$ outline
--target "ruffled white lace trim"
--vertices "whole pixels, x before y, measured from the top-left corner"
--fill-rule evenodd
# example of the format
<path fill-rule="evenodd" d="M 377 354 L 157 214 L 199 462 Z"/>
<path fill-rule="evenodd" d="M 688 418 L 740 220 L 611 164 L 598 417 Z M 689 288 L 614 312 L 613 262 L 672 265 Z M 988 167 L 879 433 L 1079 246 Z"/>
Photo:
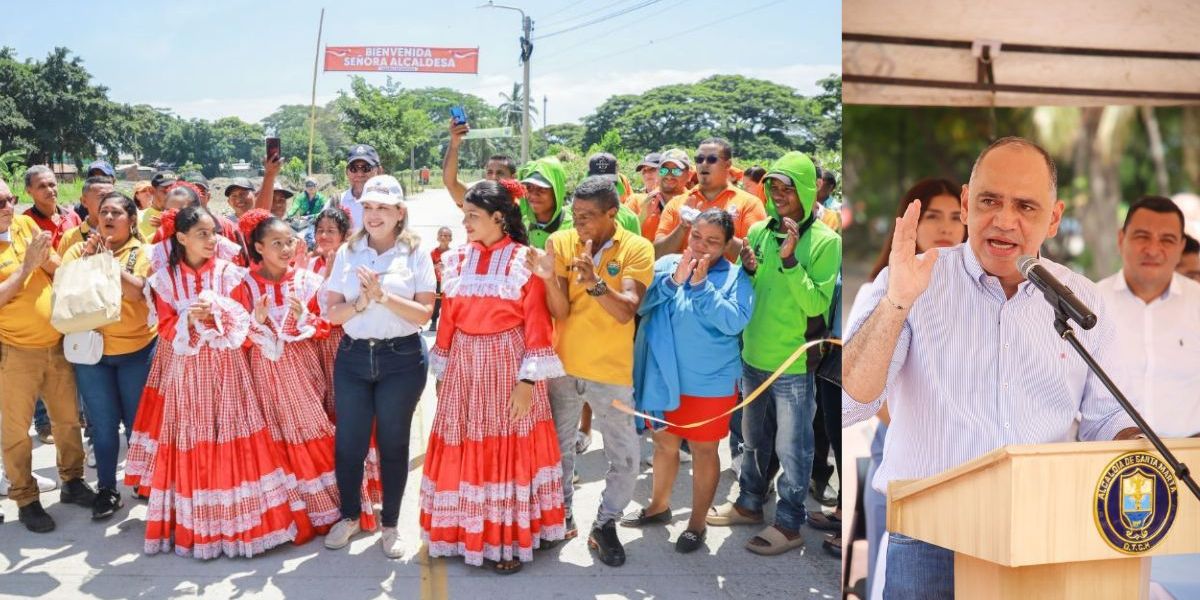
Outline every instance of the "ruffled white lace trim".
<path fill-rule="evenodd" d="M 550 347 L 527 352 L 523 359 L 518 372 L 517 380 L 529 380 L 538 381 L 565 376 L 565 371 L 561 361 Z"/>
<path fill-rule="evenodd" d="M 498 251 L 491 254 L 485 273 L 478 273 L 479 263 L 483 254 L 470 245 L 460 247 L 453 251 L 443 255 L 443 294 L 447 297 L 496 297 L 508 300 L 517 300 L 521 298 L 522 289 L 532 274 L 525 262 L 529 247 L 511 244 Z"/>
<path fill-rule="evenodd" d="M 429 353 L 428 359 L 431 371 L 437 380 L 441 380 L 448 363 L 448 351 L 442 349 L 438 347 L 434 347 Z"/>
<path fill-rule="evenodd" d="M 172 345 L 177 354 L 188 356 L 198 354 L 201 347 L 205 345 L 215 349 L 233 349 L 240 348 L 244 342 L 250 329 L 250 316 L 240 304 L 227 297 L 219 296 L 212 291 L 205 289 L 197 296 L 196 300 L 207 300 L 212 307 L 213 325 L 202 322 L 193 323 L 190 328 L 187 312 L 193 301 L 189 300 L 183 306 L 176 323 L 176 330 Z"/>

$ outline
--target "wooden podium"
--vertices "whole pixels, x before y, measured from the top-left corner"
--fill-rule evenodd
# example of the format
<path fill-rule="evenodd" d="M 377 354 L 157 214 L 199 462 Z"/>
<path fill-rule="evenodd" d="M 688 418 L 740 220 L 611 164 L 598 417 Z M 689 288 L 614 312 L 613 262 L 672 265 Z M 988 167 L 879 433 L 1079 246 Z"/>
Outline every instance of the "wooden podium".
<path fill-rule="evenodd" d="M 888 490 L 888 530 L 955 551 L 955 591 L 960 600 L 997 599 L 1147 599 L 1151 556 L 1200 552 L 1200 502 L 1177 480 L 1178 505 L 1173 524 L 1159 544 L 1143 554 L 1127 555 L 1110 547 L 1098 529 L 1094 503 L 1099 480 L 1111 461 L 1128 452 L 1143 451 L 1158 456 L 1147 440 L 1006 446 L 925 480 L 892 481 Z M 1200 439 L 1166 439 L 1166 446 L 1193 469 L 1193 478 L 1200 469 Z"/>

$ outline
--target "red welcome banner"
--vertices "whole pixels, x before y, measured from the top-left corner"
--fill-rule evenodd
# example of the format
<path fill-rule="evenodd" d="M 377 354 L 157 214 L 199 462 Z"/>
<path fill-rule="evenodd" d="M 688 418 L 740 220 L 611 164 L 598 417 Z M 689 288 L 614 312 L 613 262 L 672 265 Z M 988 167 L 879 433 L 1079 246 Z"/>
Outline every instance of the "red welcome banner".
<path fill-rule="evenodd" d="M 400 46 L 371 46 L 337 47 L 327 46 L 325 50 L 324 71 L 409 72 L 478 74 L 478 48 L 443 48 Z"/>

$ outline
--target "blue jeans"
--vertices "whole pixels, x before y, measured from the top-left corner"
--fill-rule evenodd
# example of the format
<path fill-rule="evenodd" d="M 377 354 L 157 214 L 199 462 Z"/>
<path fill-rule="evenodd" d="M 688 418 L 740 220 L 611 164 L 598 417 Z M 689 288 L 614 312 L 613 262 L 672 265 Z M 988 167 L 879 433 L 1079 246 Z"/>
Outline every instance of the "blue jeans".
<path fill-rule="evenodd" d="M 37 400 L 35 405 L 34 420 L 35 429 L 40 430 L 50 427 L 50 419 L 45 404 L 40 397 Z"/>
<path fill-rule="evenodd" d="M 335 410 L 337 419 L 335 441 L 335 473 L 339 491 L 342 517 L 357 520 L 361 510 L 361 484 L 373 426 L 380 455 L 383 498 L 381 521 L 384 528 L 397 526 L 401 502 L 408 475 L 409 443 L 412 416 L 426 384 L 427 369 L 419 334 L 408 336 L 381 340 L 355 339 L 347 335 L 340 342 L 334 365 Z"/>
<path fill-rule="evenodd" d="M 952 551 L 896 533 L 889 533 L 889 538 L 886 562 L 886 578 L 883 596 L 885 600 L 952 600 L 954 596 L 954 555 Z"/>
<path fill-rule="evenodd" d="M 868 543 L 868 558 L 867 597 L 871 598 L 872 583 L 875 573 L 875 568 L 879 546 L 883 535 L 886 533 L 886 516 L 887 510 L 886 495 L 875 490 L 871 483 L 882 459 L 883 447 L 887 429 L 887 425 L 881 422 L 877 428 L 870 447 L 871 459 L 866 478 L 866 485 L 863 493 Z"/>
<path fill-rule="evenodd" d="M 126 443 L 128 441 L 156 348 L 156 341 L 152 341 L 146 347 L 132 353 L 117 355 L 104 355 L 96 365 L 73 365 L 78 386 L 92 431 L 91 439 L 95 453 L 98 484 L 100 488 L 116 489 L 116 468 L 120 445 L 118 429 L 123 424 Z"/>
<path fill-rule="evenodd" d="M 781 376 L 754 402 L 743 409 L 744 458 L 739 480 L 740 492 L 736 504 L 745 510 L 758 513 L 762 511 L 770 478 L 772 448 L 777 456 L 782 469 L 777 488 L 779 496 L 774 524 L 784 529 L 798 532 L 807 519 L 804 502 L 811 471 L 814 452 L 813 423 L 815 413 L 814 378 L 811 373 Z M 754 390 L 772 374 L 744 364 L 743 389 Z M 769 420 L 774 415 L 774 428 Z"/>

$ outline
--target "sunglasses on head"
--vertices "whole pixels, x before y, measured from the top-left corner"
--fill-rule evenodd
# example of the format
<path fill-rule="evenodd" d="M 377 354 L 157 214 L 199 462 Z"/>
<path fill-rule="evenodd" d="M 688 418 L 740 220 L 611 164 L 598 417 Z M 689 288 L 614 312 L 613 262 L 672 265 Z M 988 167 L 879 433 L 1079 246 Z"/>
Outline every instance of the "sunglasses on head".
<path fill-rule="evenodd" d="M 682 168 L 678 167 L 665 167 L 665 166 L 658 169 L 659 174 L 663 176 L 669 176 L 667 175 L 678 177 L 682 175 L 686 171 Z"/>
<path fill-rule="evenodd" d="M 347 169 L 349 172 L 358 173 L 368 173 L 374 168 L 364 163 L 357 163 L 348 166 Z"/>
<path fill-rule="evenodd" d="M 698 155 L 694 158 L 697 165 L 706 163 L 710 164 L 714 164 L 718 162 L 721 158 L 717 155 Z"/>

